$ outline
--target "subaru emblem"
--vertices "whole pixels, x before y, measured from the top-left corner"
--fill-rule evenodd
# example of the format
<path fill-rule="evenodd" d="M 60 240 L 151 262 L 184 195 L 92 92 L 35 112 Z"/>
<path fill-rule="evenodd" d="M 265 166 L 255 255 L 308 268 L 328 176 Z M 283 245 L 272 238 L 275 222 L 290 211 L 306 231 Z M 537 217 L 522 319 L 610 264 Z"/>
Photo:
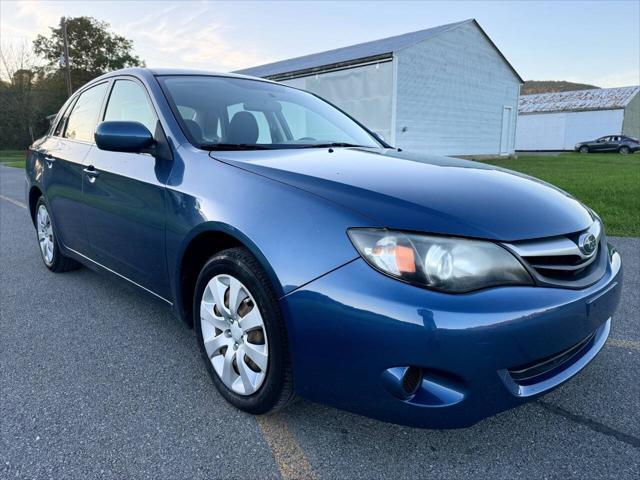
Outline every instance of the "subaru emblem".
<path fill-rule="evenodd" d="M 591 233 L 585 233 L 579 237 L 578 246 L 582 253 L 586 255 L 590 255 L 594 253 L 597 247 L 597 240 L 595 236 Z"/>

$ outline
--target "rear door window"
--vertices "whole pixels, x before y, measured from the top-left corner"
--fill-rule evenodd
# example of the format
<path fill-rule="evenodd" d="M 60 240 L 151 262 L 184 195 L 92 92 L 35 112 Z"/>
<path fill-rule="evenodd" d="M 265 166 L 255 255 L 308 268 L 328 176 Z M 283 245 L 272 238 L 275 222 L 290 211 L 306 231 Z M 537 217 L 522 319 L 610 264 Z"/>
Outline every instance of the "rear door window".
<path fill-rule="evenodd" d="M 72 101 L 67 107 L 58 122 L 53 131 L 52 136 L 60 136 L 64 133 L 64 128 L 66 124 L 74 102 Z"/>
<path fill-rule="evenodd" d="M 97 124 L 99 115 L 108 84 L 106 82 L 90 88 L 81 93 L 72 110 L 69 116 L 64 134 L 65 138 L 93 143 L 94 139 L 94 134 Z"/>

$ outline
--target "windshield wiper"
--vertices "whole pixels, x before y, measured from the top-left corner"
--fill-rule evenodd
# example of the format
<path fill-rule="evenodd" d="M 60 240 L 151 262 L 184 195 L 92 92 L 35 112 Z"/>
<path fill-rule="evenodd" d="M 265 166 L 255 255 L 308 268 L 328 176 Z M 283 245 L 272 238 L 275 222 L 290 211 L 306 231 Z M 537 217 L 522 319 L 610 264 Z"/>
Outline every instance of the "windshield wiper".
<path fill-rule="evenodd" d="M 198 147 L 205 150 L 213 151 L 220 150 L 267 150 L 271 149 L 270 147 L 261 145 L 251 144 L 245 144 L 223 143 L 213 143 L 209 144 L 203 144 Z"/>
<path fill-rule="evenodd" d="M 315 144 L 301 145 L 296 148 L 320 148 L 341 147 L 351 147 L 372 148 L 361 145 L 354 144 L 342 142 L 332 142 L 330 143 Z"/>

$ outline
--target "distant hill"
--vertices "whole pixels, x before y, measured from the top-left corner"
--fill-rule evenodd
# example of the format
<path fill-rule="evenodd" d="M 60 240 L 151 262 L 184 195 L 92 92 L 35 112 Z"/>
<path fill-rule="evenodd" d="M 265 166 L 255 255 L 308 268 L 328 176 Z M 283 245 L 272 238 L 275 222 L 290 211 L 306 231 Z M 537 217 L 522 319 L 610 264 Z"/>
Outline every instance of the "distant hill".
<path fill-rule="evenodd" d="M 539 81 L 529 80 L 524 83 L 521 88 L 521 95 L 570 91 L 592 89 L 601 88 L 599 87 L 587 84 L 583 84 L 564 81 Z"/>

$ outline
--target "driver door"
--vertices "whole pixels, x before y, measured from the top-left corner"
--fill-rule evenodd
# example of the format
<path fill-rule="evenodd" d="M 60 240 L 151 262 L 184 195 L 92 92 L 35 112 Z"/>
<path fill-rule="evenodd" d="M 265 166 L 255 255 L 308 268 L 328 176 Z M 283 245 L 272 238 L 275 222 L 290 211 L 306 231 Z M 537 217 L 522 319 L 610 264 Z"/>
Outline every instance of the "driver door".
<path fill-rule="evenodd" d="M 158 160 L 149 154 L 104 151 L 94 147 L 86 158 L 83 179 L 83 197 L 86 207 L 85 224 L 92 258 L 103 266 L 165 299 L 170 298 L 165 247 L 165 186 L 170 168 L 166 160 Z M 143 84 L 128 78 L 114 80 L 104 112 L 104 121 L 136 121 L 144 125 L 152 132 L 161 127 L 154 109 Z"/>
<path fill-rule="evenodd" d="M 609 142 L 610 137 L 601 137 L 595 142 L 593 147 L 592 148 L 593 151 L 597 151 L 601 152 L 606 150 L 608 148 Z"/>

